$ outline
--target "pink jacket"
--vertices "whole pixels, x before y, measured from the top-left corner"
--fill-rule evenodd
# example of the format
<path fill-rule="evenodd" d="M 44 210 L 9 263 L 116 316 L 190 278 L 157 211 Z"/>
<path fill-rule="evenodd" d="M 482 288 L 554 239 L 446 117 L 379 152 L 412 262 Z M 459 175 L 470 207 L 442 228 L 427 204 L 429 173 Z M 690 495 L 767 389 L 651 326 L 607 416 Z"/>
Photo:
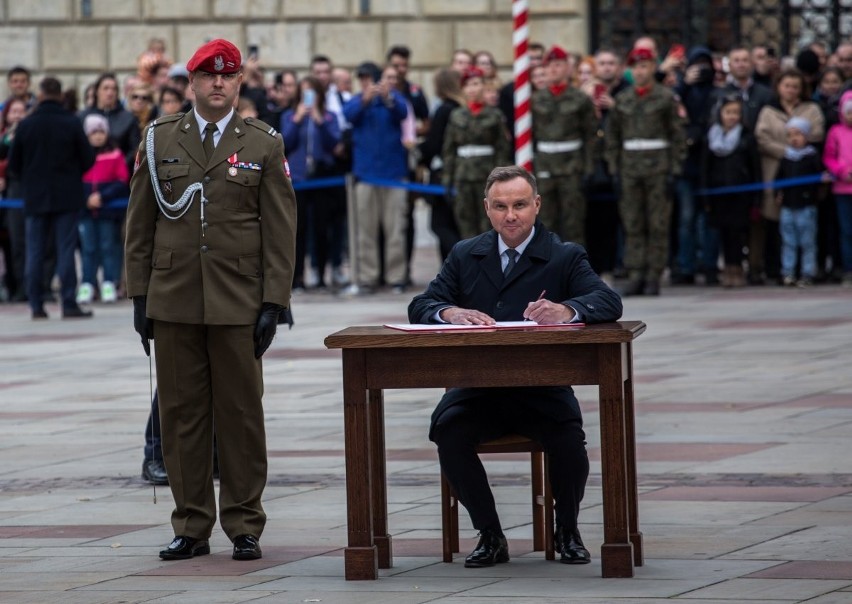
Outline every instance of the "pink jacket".
<path fill-rule="evenodd" d="M 823 163 L 835 179 L 833 186 L 833 193 L 844 195 L 852 195 L 852 181 L 842 181 L 843 177 L 852 174 L 852 125 L 847 124 L 844 120 L 842 109 L 843 103 L 852 99 L 852 91 L 848 91 L 841 97 L 839 108 L 841 122 L 831 127 L 826 140 L 823 157 Z"/>
<path fill-rule="evenodd" d="M 98 184 L 110 182 L 120 182 L 126 184 L 129 182 L 129 172 L 122 152 L 117 149 L 101 153 L 96 156 L 96 160 L 92 168 L 84 174 L 82 179 L 84 183 L 89 183 Z"/>

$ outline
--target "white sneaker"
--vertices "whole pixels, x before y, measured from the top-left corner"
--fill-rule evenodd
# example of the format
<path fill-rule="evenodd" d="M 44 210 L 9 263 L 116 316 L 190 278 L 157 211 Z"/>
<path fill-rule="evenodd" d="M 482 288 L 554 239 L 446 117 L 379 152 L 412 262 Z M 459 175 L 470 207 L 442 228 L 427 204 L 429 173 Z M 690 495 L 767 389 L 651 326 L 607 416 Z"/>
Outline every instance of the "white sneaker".
<path fill-rule="evenodd" d="M 116 289 L 113 283 L 108 281 L 104 281 L 101 286 L 100 293 L 101 301 L 104 303 L 115 303 L 117 300 L 117 294 Z"/>
<path fill-rule="evenodd" d="M 93 286 L 89 283 L 81 283 L 78 289 L 76 300 L 76 304 L 89 304 L 93 301 L 94 295 L 94 290 Z"/>

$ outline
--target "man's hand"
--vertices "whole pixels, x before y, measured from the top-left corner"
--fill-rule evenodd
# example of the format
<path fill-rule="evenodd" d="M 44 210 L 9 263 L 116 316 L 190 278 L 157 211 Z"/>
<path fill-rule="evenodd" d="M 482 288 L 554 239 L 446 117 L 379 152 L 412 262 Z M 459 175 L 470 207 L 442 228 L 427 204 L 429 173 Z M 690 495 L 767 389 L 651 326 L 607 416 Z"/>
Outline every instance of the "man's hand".
<path fill-rule="evenodd" d="M 280 305 L 267 302 L 263 302 L 254 330 L 254 342 L 255 346 L 254 350 L 255 358 L 259 358 L 263 355 L 270 345 L 274 337 L 276 332 L 279 315 L 284 308 Z"/>
<path fill-rule="evenodd" d="M 147 317 L 146 307 L 147 303 L 147 296 L 133 296 L 134 316 L 134 329 L 140 335 L 144 351 L 150 357 L 150 345 L 149 340 L 154 339 L 153 320 Z"/>
<path fill-rule="evenodd" d="M 543 299 L 529 303 L 523 315 L 525 319 L 528 319 L 540 324 L 553 324 L 568 323 L 573 320 L 576 314 L 573 309 L 562 304 L 549 301 L 550 300 Z"/>
<path fill-rule="evenodd" d="M 496 321 L 488 315 L 479 311 L 471 309 L 465 309 L 457 307 L 451 307 L 441 310 L 439 314 L 440 318 L 449 323 L 457 325 L 494 325 Z"/>

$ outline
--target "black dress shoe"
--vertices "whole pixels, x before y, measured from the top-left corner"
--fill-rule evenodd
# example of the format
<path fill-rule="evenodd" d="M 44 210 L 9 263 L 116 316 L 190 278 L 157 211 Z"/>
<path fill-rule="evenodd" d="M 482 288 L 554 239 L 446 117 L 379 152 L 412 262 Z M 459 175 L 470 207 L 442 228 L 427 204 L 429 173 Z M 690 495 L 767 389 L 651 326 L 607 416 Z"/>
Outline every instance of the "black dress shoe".
<path fill-rule="evenodd" d="M 560 562 L 567 564 L 588 564 L 591 560 L 590 553 L 585 547 L 580 536 L 579 531 L 575 530 L 572 531 L 561 527 L 557 527 L 554 539 L 554 546 L 556 550 L 560 555 Z"/>
<path fill-rule="evenodd" d="M 232 558 L 235 560 L 254 560 L 262 558 L 262 552 L 257 538 L 251 535 L 238 535 L 234 540 L 233 545 L 233 553 Z"/>
<path fill-rule="evenodd" d="M 620 295 L 625 297 L 630 296 L 641 295 L 645 286 L 644 280 L 631 280 L 620 290 Z"/>
<path fill-rule="evenodd" d="M 660 285 L 658 280 L 654 279 L 646 282 L 643 290 L 643 294 L 647 296 L 658 296 L 660 293 Z"/>
<path fill-rule="evenodd" d="M 197 539 L 186 536 L 176 536 L 166 549 L 160 551 L 159 557 L 164 560 L 176 560 L 189 559 L 197 556 L 206 555 L 210 553 L 209 541 Z"/>
<path fill-rule="evenodd" d="M 78 306 L 74 305 L 76 306 L 65 308 L 64 307 L 62 317 L 63 319 L 76 318 L 89 318 L 93 316 L 92 311 L 84 310 Z"/>
<path fill-rule="evenodd" d="M 169 482 L 167 473 L 162 461 L 163 460 L 147 460 L 143 462 L 141 477 L 151 484 L 158 485 L 168 485 Z"/>
<path fill-rule="evenodd" d="M 49 317 L 45 310 L 43 308 L 32 311 L 32 320 L 41 320 L 48 319 Z"/>
<path fill-rule="evenodd" d="M 465 567 L 472 568 L 490 567 L 498 563 L 504 563 L 509 562 L 509 555 L 507 541 L 504 535 L 495 531 L 483 530 L 480 534 L 480 539 L 475 549 L 465 558 Z"/>

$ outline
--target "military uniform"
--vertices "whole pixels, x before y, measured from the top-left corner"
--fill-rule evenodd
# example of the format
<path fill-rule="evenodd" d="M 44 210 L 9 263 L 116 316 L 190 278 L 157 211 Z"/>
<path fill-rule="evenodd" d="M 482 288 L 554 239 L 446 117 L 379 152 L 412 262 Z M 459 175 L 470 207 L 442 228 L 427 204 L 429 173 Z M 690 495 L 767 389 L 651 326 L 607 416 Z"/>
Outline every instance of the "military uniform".
<path fill-rule="evenodd" d="M 597 129 L 597 122 L 592 101 L 581 91 L 569 87 L 557 95 L 549 89 L 537 90 L 532 97 L 533 137 L 535 143 L 534 166 L 542 201 L 540 218 L 548 228 L 557 233 L 563 240 L 585 244 L 586 199 L 582 187 L 584 177 L 592 174 L 594 166 L 594 145 Z"/>
<path fill-rule="evenodd" d="M 672 201 L 668 185 L 669 180 L 680 173 L 686 147 L 684 132 L 676 101 L 671 91 L 660 85 L 654 85 L 641 97 L 633 86 L 617 94 L 615 106 L 610 112 L 606 132 L 606 157 L 612 174 L 620 178 L 621 188 L 619 209 L 625 233 L 625 249 L 624 260 L 632 285 L 649 284 L 658 292 L 658 281 L 668 261 L 668 243 Z"/>
<path fill-rule="evenodd" d="M 232 114 L 208 162 L 194 112 L 160 118 L 146 130 L 133 179 L 127 217 L 126 266 L 128 297 L 147 296 L 147 316 L 153 319 L 164 459 L 175 503 L 172 519 L 175 534 L 207 540 L 217 517 L 212 472 L 213 423 L 216 427 L 220 469 L 220 523 L 229 538 L 247 534 L 259 538 L 266 522 L 260 499 L 266 482 L 267 463 L 262 403 L 262 362 L 255 357 L 253 331 L 263 303 L 289 306 L 295 254 L 296 205 L 294 192 L 286 174 L 281 136 L 265 123 Z M 183 216 L 160 209 L 149 169 L 153 170 L 165 203 L 175 203 L 194 182 L 204 186 Z M 150 129 L 154 132 L 153 166 L 149 166 L 145 140 Z"/>
<path fill-rule="evenodd" d="M 476 115 L 467 107 L 456 108 L 451 113 L 445 135 L 442 153 L 443 169 L 443 186 L 455 188 L 456 192 L 452 205 L 460 235 L 465 240 L 491 228 L 484 209 L 484 188 L 486 179 L 495 166 L 511 164 L 509 144 L 502 113 L 496 108 L 486 106 Z"/>

